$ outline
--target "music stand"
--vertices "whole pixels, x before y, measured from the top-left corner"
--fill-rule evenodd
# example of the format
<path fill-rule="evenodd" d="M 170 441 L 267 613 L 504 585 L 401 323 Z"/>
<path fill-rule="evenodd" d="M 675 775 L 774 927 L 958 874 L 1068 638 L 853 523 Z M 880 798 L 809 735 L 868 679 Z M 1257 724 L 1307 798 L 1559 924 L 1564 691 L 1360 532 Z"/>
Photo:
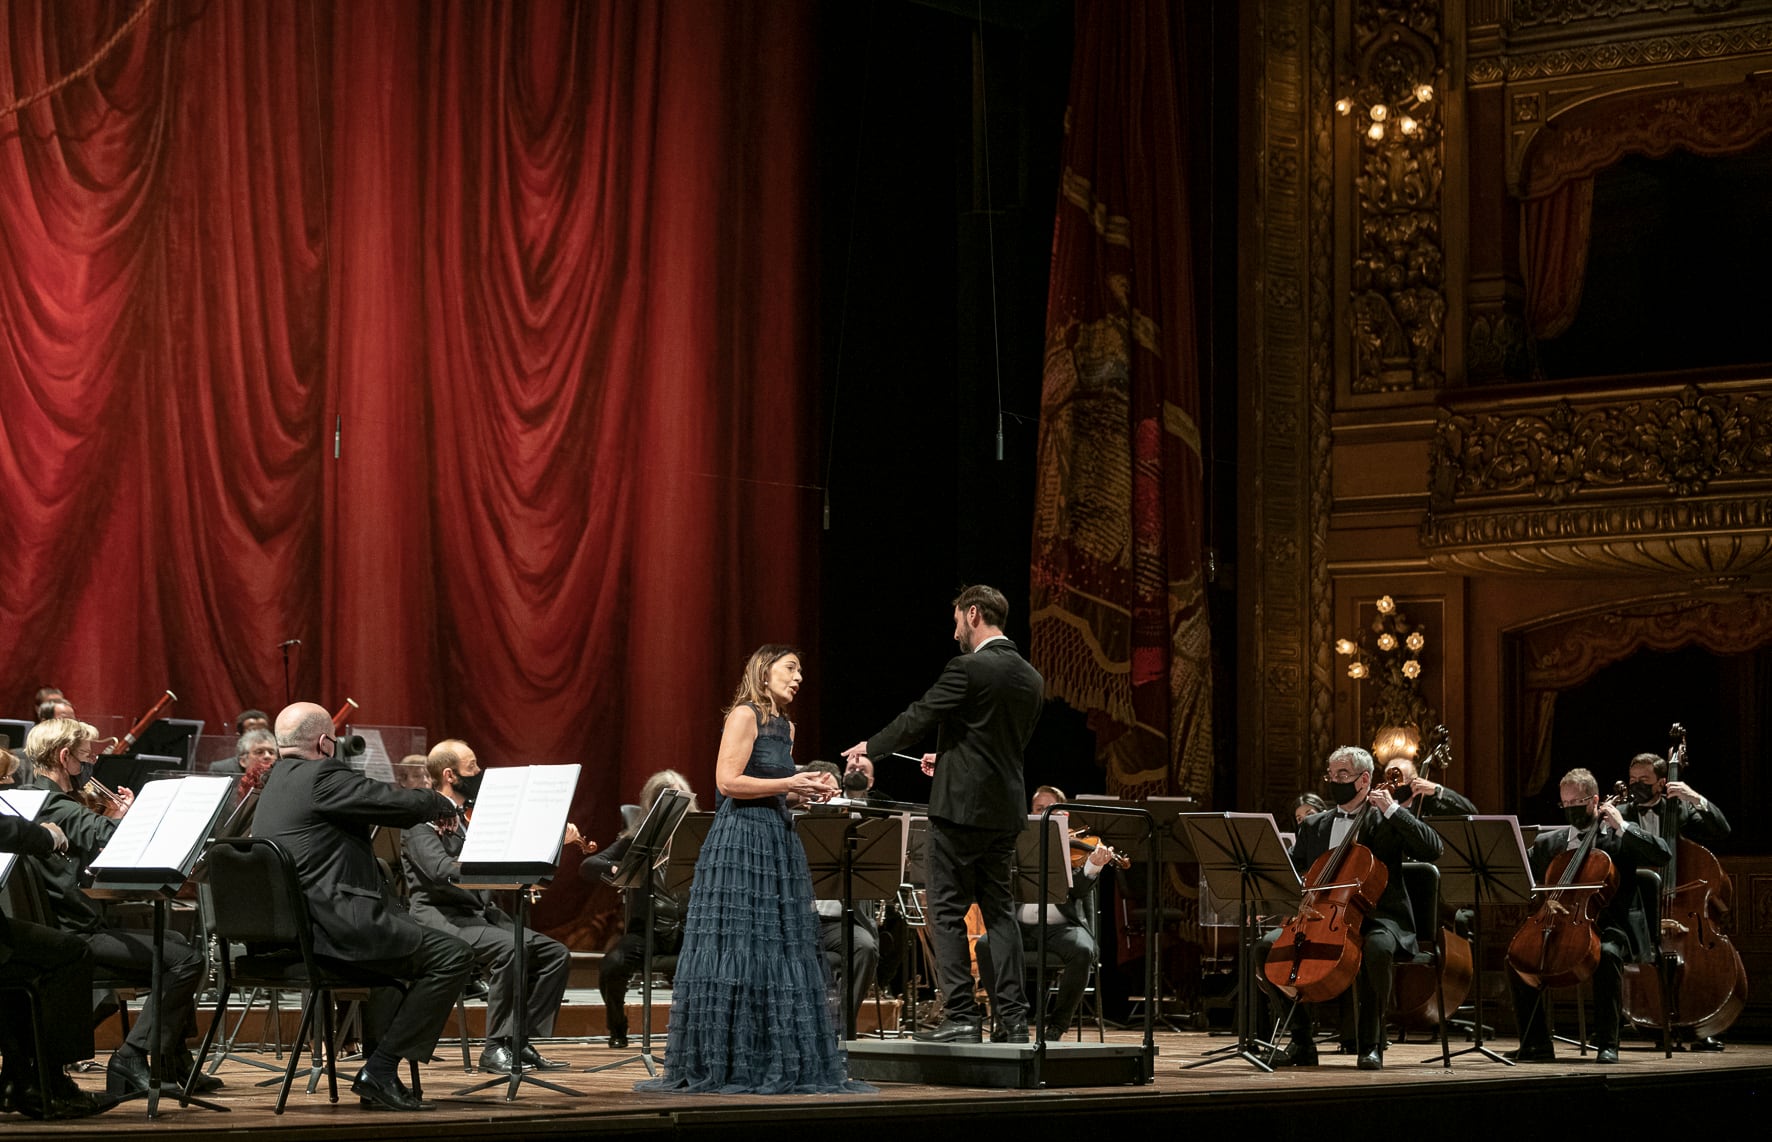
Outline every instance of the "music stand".
<path fill-rule="evenodd" d="M 156 1040 L 165 1037 L 164 944 L 167 905 L 191 875 L 202 848 L 222 814 L 233 783 L 228 777 L 188 777 L 174 781 L 154 782 L 154 794 L 140 796 L 91 867 L 94 885 L 84 890 L 89 897 L 101 900 L 147 901 L 152 904 L 153 921 L 150 990 L 155 1006 Z M 148 1118 L 157 1118 L 165 1061 L 158 1040 L 148 1044 L 149 1085 L 144 1091 L 125 1096 L 122 1101 L 145 1096 Z M 180 1103 L 226 1113 L 230 1108 L 180 1091 Z"/>
<path fill-rule="evenodd" d="M 526 1015 L 528 890 L 550 881 L 557 868 L 570 798 L 581 768 L 577 765 L 506 767 L 488 771 L 475 805 L 475 815 L 483 827 L 489 827 L 493 840 L 483 845 L 488 828 L 477 838 L 471 823 L 463 845 L 459 886 L 464 888 L 514 891 L 511 1009 L 514 1014 L 510 1074 L 455 1091 L 458 1097 L 506 1084 L 505 1101 L 515 1101 L 518 1091 L 525 1082 L 560 1094 L 582 1098 L 583 1093 L 537 1077 L 522 1062 L 529 1036 Z M 552 837 L 551 856 L 542 860 L 533 851 L 538 837 Z"/>
<path fill-rule="evenodd" d="M 1179 819 L 1204 879 L 1219 900 L 1238 900 L 1240 932 L 1238 964 L 1237 1043 L 1212 1057 L 1185 1065 L 1183 1070 L 1241 1058 L 1266 1073 L 1272 1070 L 1256 1050 L 1276 1051 L 1277 1045 L 1257 1037 L 1258 989 L 1253 975 L 1257 918 L 1262 912 L 1277 913 L 1295 909 L 1301 901 L 1302 883 L 1282 843 L 1273 817 L 1267 813 L 1188 813 Z"/>
<path fill-rule="evenodd" d="M 841 899 L 843 906 L 843 948 L 844 978 L 841 996 L 844 1011 L 843 1038 L 855 1039 L 855 1006 L 850 999 L 850 990 L 854 985 L 854 903 L 858 884 L 866 899 L 885 899 L 895 894 L 903 878 L 905 850 L 908 838 L 908 816 L 852 802 L 849 812 L 840 814 L 808 813 L 798 819 L 794 830 L 804 848 L 812 878 L 814 899 Z"/>
<path fill-rule="evenodd" d="M 1533 881 L 1518 819 L 1510 816 L 1470 816 L 1422 819 L 1442 838 L 1443 852 L 1438 862 L 1441 880 L 1440 897 L 1453 904 L 1469 904 L 1473 906 L 1475 1015 L 1473 1022 L 1473 1045 L 1442 1056 L 1449 1069 L 1452 1058 L 1472 1052 L 1507 1066 L 1515 1064 L 1484 1045 L 1484 977 L 1483 904 L 1529 904 L 1533 898 Z"/>
<path fill-rule="evenodd" d="M 1150 885 L 1161 881 L 1163 865 L 1192 862 L 1193 853 L 1180 821 L 1182 815 L 1198 810 L 1198 802 L 1193 797 L 1153 797 L 1132 801 L 1102 795 L 1083 795 L 1063 805 L 1077 819 L 1086 820 L 1108 846 L 1141 867 L 1138 875 Z M 1171 1030 L 1182 1031 L 1161 1008 L 1165 991 L 1161 938 L 1165 924 L 1161 911 L 1160 891 L 1146 894 L 1151 900 L 1146 910 L 1145 956 L 1157 966 L 1151 986 L 1146 988 L 1145 1005 L 1156 1010 L 1158 1019 Z M 1130 874 L 1120 882 L 1128 897 L 1134 890 Z M 1147 833 L 1141 823 L 1148 820 L 1151 831 Z"/>
<path fill-rule="evenodd" d="M 663 790 L 636 831 L 620 863 L 604 877 L 605 882 L 620 889 L 644 892 L 643 985 L 641 1052 L 616 1061 L 587 1068 L 588 1074 L 619 1068 L 637 1061 L 644 1065 L 649 1076 L 656 1076 L 656 1059 L 651 1052 L 652 984 L 654 948 L 654 873 L 670 860 L 672 841 L 689 808 L 691 797 L 685 791 L 668 787 Z M 698 851 L 715 814 L 704 814 L 705 824 L 694 837 L 693 851 L 685 853 L 685 864 L 692 869 L 694 856 Z M 671 891 L 668 875 L 666 891 Z"/>

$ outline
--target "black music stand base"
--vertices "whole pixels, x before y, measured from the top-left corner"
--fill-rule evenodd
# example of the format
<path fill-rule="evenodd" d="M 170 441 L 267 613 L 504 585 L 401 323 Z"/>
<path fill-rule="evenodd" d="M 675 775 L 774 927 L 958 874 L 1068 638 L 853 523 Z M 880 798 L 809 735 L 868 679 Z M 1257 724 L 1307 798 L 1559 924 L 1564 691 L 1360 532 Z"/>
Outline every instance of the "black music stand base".
<path fill-rule="evenodd" d="M 654 955 L 654 919 L 655 895 L 650 873 L 645 888 L 645 929 L 642 965 L 643 974 L 641 1047 L 640 1052 L 612 1062 L 585 1068 L 584 1073 L 592 1073 L 621 1068 L 636 1062 L 643 1063 L 649 1077 L 657 1078 L 657 1068 L 663 1061 L 652 1053 L 652 986 Z"/>
<path fill-rule="evenodd" d="M 1484 950 L 1481 902 L 1476 900 L 1473 904 L 1472 930 L 1474 935 L 1473 964 L 1474 1015 L 1472 1032 L 1473 1044 L 1469 1046 L 1443 1055 L 1444 1066 L 1450 1070 L 1452 1059 L 1469 1054 L 1475 1054 L 1510 1067 L 1516 1063 L 1487 1047 L 1484 1042 L 1484 975 L 1483 962 Z M 1449 1020 L 1451 1013 L 1442 1011 L 1442 1020 Z M 1548 988 L 1540 992 L 1541 1003 Z"/>
<path fill-rule="evenodd" d="M 145 1090 L 132 1092 L 117 1099 L 117 1104 L 143 1098 L 147 1100 L 146 1116 L 151 1119 L 158 1118 L 160 1100 L 163 1092 L 177 1099 L 181 1106 L 192 1105 L 215 1112 L 230 1112 L 231 1108 L 187 1094 L 177 1083 L 161 1081 L 165 1065 L 164 1052 L 153 1042 L 148 1050 L 149 1084 Z M 152 893 L 153 933 L 150 992 L 155 1004 L 156 1039 L 162 1031 L 164 958 L 163 944 L 166 927 L 166 904 L 168 893 L 177 889 L 170 886 Z M 120 890 L 115 894 L 126 898 L 132 894 L 126 890 Z"/>
<path fill-rule="evenodd" d="M 529 890 L 533 885 L 524 884 L 516 887 L 512 997 L 511 1001 L 514 1018 L 514 1031 L 512 1041 L 512 1070 L 508 1076 L 502 1076 L 453 1092 L 457 1098 L 506 1084 L 505 1101 L 515 1101 L 521 1085 L 527 1083 L 558 1093 L 574 1097 L 584 1097 L 584 1093 L 539 1078 L 524 1065 L 522 1057 L 529 1044 L 526 1026 L 527 956 L 526 939 Z"/>

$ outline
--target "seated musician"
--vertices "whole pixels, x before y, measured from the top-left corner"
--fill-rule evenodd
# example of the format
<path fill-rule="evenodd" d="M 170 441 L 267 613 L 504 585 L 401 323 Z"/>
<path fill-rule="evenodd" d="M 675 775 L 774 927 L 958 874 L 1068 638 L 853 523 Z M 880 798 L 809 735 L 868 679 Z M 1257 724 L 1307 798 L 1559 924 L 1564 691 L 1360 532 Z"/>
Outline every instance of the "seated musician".
<path fill-rule="evenodd" d="M 1459 817 L 1478 814 L 1479 810 L 1473 802 L 1454 790 L 1418 775 L 1414 758 L 1404 755 L 1392 759 L 1386 766 L 1386 778 L 1401 781 L 1398 802 L 1419 818 L 1442 817 Z"/>
<path fill-rule="evenodd" d="M 605 1004 L 609 1048 L 627 1049 L 629 1029 L 625 1005 L 630 978 L 644 967 L 646 897 L 632 890 L 625 893 L 625 931 L 616 945 L 605 953 L 599 973 L 599 989 Z M 681 949 L 685 903 L 665 891 L 663 869 L 653 875 L 653 956 L 674 958 Z M 632 832 L 626 828 L 612 844 L 580 863 L 580 877 L 594 883 L 619 866 L 632 842 Z M 668 788 L 691 794 L 690 812 L 697 811 L 692 791 L 685 778 L 674 770 L 662 770 L 649 777 L 641 791 L 640 806 L 648 812 Z"/>
<path fill-rule="evenodd" d="M 1683 781 L 1668 781 L 1668 760 L 1655 754 L 1643 753 L 1632 758 L 1629 767 L 1629 802 L 1621 811 L 1625 821 L 1640 825 L 1656 837 L 1675 835 L 1708 847 L 1726 840 L 1732 829 L 1719 808 Z M 1692 1050 L 1713 1051 L 1724 1049 L 1722 1042 L 1715 1037 L 1699 1037 L 1690 1044 Z"/>
<path fill-rule="evenodd" d="M 1061 1039 L 1072 1023 L 1099 954 L 1091 920 L 1096 907 L 1096 889 L 1102 870 L 1113 855 L 1103 844 L 1088 855 L 1081 868 L 1074 871 L 1068 899 L 1062 904 L 1045 904 L 1044 909 L 1033 903 L 1023 903 L 1016 909 L 1028 971 L 1032 974 L 1040 929 L 1044 925 L 1047 954 L 1058 961 L 1057 993 L 1046 1019 L 1045 1039 Z M 1046 784 L 1035 790 L 1029 811 L 1036 817 L 1051 806 L 1064 804 L 1068 799 L 1062 790 Z M 981 978 L 993 978 L 988 933 L 975 943 Z"/>
<path fill-rule="evenodd" d="M 1326 810 L 1330 807 L 1323 798 L 1311 792 L 1306 792 L 1299 795 L 1293 803 L 1293 822 L 1295 827 L 1302 824 L 1307 817 Z"/>
<path fill-rule="evenodd" d="M 452 933 L 469 944 L 489 974 L 488 1039 L 477 1064 L 482 1072 L 509 1074 L 516 1063 L 514 1051 L 514 985 L 515 927 L 513 919 L 493 902 L 490 890 L 469 890 L 459 885 L 459 859 L 466 836 L 454 818 L 410 826 L 402 831 L 402 861 L 409 890 L 409 911 L 421 924 Z M 526 992 L 524 1066 L 545 1070 L 563 1069 L 567 1064 L 542 1057 L 533 1045 L 535 1039 L 551 1037 L 568 981 L 571 957 L 564 944 L 525 928 Z M 481 773 L 474 751 L 463 741 L 450 739 L 433 746 L 426 758 L 431 787 L 462 808 L 478 791 Z"/>
<path fill-rule="evenodd" d="M 873 985 L 880 958 L 877 926 L 874 920 L 875 900 L 854 900 L 855 918 L 851 927 L 855 972 L 848 972 L 844 961 L 843 900 L 821 898 L 814 902 L 820 919 L 819 948 L 833 979 L 841 991 L 848 979 L 847 997 L 851 1010 L 859 1012 L 864 998 Z M 872 783 L 872 765 L 865 758 L 849 762 L 849 772 L 864 774 L 867 784 L 856 788 L 860 781 L 844 781 L 847 775 L 833 763 L 816 761 L 799 768 L 827 772 L 842 785 L 845 796 L 864 799 Z M 790 793 L 790 805 L 797 799 Z"/>
<path fill-rule="evenodd" d="M 234 723 L 236 736 L 243 735 L 254 730 L 262 730 L 269 731 L 271 727 L 269 715 L 263 711 L 255 708 L 249 708 L 238 712 Z"/>
<path fill-rule="evenodd" d="M 145 989 L 151 985 L 153 941 L 149 931 L 116 927 L 80 887 L 80 878 L 116 830 L 117 821 L 93 811 L 73 794 L 84 770 L 91 764 L 97 731 L 92 725 L 70 719 L 54 718 L 34 725 L 26 740 L 26 755 L 36 772 L 27 787 L 50 792 L 37 819 L 55 824 L 67 838 L 66 854 L 30 857 L 41 879 L 56 926 L 85 940 L 94 964 Z M 162 997 L 150 996 L 124 1043 L 111 1055 L 107 1068 L 107 1092 L 118 1096 L 146 1089 L 150 1081 L 146 1055 L 151 1043 L 170 1064 L 163 1073 L 182 1085 L 195 1063 L 185 1041 L 195 1032 L 194 997 L 205 965 L 201 950 L 179 933 L 167 931 L 164 938 Z M 202 1094 L 224 1085 L 212 1075 L 198 1075 L 193 1091 Z M 126 791 L 120 791 L 124 808 L 134 800 Z"/>
<path fill-rule="evenodd" d="M 1666 865 L 1672 854 L 1667 842 L 1625 819 L 1616 806 L 1600 800 L 1597 781 L 1587 769 L 1576 768 L 1563 775 L 1558 791 L 1567 826 L 1540 831 L 1531 848 L 1529 860 L 1535 883 L 1543 885 L 1552 861 L 1561 853 L 1579 848 L 1587 830 L 1598 826 L 1595 847 L 1609 856 L 1615 869 L 1617 889 L 1596 922 L 1601 938 L 1600 962 L 1592 979 L 1594 1008 L 1593 1039 L 1598 1063 L 1617 1063 L 1621 1012 L 1622 965 L 1642 958 L 1649 950 L 1651 937 L 1636 887 L 1636 869 Z M 1520 1062 L 1548 1062 L 1556 1057 L 1541 990 L 1510 971 L 1514 1010 L 1520 1030 L 1520 1048 L 1508 1056 Z"/>
<path fill-rule="evenodd" d="M 1683 781 L 1667 781 L 1668 765 L 1666 759 L 1651 753 L 1643 753 L 1632 758 L 1629 767 L 1629 802 L 1622 810 L 1622 817 L 1658 837 L 1671 833 L 1709 847 L 1727 839 L 1731 831 L 1730 825 L 1719 808 Z M 1676 828 L 1668 828 L 1670 821 Z"/>
<path fill-rule="evenodd" d="M 81 1117 L 107 1110 L 116 1100 L 84 1092 L 65 1075 L 64 1066 L 91 1058 L 95 1052 L 92 1026 L 86 1019 L 61 1017 L 64 1012 L 83 1010 L 93 989 L 91 951 L 80 937 L 20 920 L 15 922 L 0 912 L 0 963 L 9 981 L 28 984 L 35 990 L 41 1009 L 48 1017 L 41 1029 L 44 1060 L 51 1067 L 47 1076 L 40 1074 L 24 997 L 17 993 L 0 993 L 0 1054 L 5 1058 L 0 1073 L 0 1111 L 16 1110 L 34 1119 L 61 1119 Z M 67 851 L 67 838 L 55 824 L 0 813 L 0 852 L 46 857 Z"/>
<path fill-rule="evenodd" d="M 1378 817 L 1365 824 L 1358 840 L 1388 869 L 1388 880 L 1377 907 L 1361 926 L 1365 945 L 1354 987 L 1358 1011 L 1356 1042 L 1359 1070 L 1377 1070 L 1383 1067 L 1385 1011 L 1391 994 L 1394 961 L 1400 956 L 1416 954 L 1413 913 L 1401 868 L 1405 860 L 1435 861 L 1443 851 L 1441 839 L 1382 788 L 1374 788 L 1374 760 L 1369 752 L 1357 746 L 1341 746 L 1328 756 L 1325 777 L 1329 801 L 1338 808 L 1309 816 L 1299 827 L 1290 858 L 1302 875 L 1318 858 L 1340 844 L 1363 808 L 1369 806 Z M 1299 1005 L 1293 1014 L 1290 1044 L 1269 1060 L 1275 1065 L 1317 1065 L 1313 1021 L 1306 1006 Z M 1258 980 L 1272 1002 L 1280 1005 L 1290 1001 L 1269 982 L 1264 971 Z M 1268 950 L 1283 929 L 1277 929 L 1264 938 L 1257 963 L 1265 963 Z"/>
<path fill-rule="evenodd" d="M 35 712 L 35 720 L 39 723 L 54 719 L 76 719 L 76 714 L 74 708 L 65 698 L 58 696 L 39 703 Z"/>

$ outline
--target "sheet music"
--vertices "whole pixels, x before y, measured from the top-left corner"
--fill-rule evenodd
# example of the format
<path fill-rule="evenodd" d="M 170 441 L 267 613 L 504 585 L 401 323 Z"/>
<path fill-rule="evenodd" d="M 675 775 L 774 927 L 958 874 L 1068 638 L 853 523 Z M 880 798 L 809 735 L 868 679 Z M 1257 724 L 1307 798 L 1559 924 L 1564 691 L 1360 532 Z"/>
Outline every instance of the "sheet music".
<path fill-rule="evenodd" d="M 44 790 L 14 790 L 0 795 L 0 814 L 15 815 L 34 821 L 49 793 Z M 19 855 L 11 852 L 0 852 L 0 885 L 4 885 Z"/>
<path fill-rule="evenodd" d="M 350 763 L 361 774 L 371 779 L 391 785 L 397 784 L 393 762 L 388 752 L 380 729 L 362 728 L 354 731 L 365 740 L 365 752 Z"/>
<path fill-rule="evenodd" d="M 220 808 L 236 782 L 229 776 L 191 776 L 178 779 L 148 782 L 121 821 L 103 851 L 91 862 L 92 869 L 160 869 L 184 871 L 206 838 Z"/>
<path fill-rule="evenodd" d="M 558 864 L 567 815 L 582 767 L 574 764 L 495 768 L 486 770 L 460 856 L 461 864 Z"/>

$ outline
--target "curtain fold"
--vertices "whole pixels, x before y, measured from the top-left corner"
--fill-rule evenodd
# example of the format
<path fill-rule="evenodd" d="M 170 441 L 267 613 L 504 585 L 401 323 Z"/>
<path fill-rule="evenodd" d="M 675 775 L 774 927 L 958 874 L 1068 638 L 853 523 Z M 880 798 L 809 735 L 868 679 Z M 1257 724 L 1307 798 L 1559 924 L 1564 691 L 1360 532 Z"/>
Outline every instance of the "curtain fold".
<path fill-rule="evenodd" d="M 171 713 L 223 727 L 240 707 L 282 704 L 281 640 L 299 637 L 294 690 L 334 708 L 353 696 L 366 724 L 414 724 L 469 739 L 491 764 L 584 763 L 574 819 L 597 837 L 653 769 L 680 768 L 707 794 L 725 701 L 748 651 L 765 640 L 812 642 L 815 411 L 808 244 L 812 15 L 806 3 L 683 2 L 453 4 L 277 0 L 246 4 L 164 1 L 89 75 L 0 126 L 0 699 L 20 712 L 38 683 L 62 684 L 83 714 L 136 715 L 168 685 L 181 696 Z M 82 65 L 131 11 L 99 0 L 20 0 L 1 9 L 0 91 L 25 95 Z"/>
<path fill-rule="evenodd" d="M 1090 713 L 1109 789 L 1123 795 L 1209 793 L 1212 770 L 1211 681 L 1203 563 L 1205 513 L 1186 166 L 1182 28 L 1165 2 L 1079 2 L 1069 108 L 1048 301 L 1032 567 L 1031 659 L 1047 680 L 1049 694 Z"/>
<path fill-rule="evenodd" d="M 1526 271 L 1527 319 L 1530 333 L 1538 340 L 1551 339 L 1566 331 L 1578 313 L 1583 287 L 1590 236 L 1594 182 L 1591 176 L 1568 180 L 1546 195 L 1524 202 L 1522 238 Z"/>

